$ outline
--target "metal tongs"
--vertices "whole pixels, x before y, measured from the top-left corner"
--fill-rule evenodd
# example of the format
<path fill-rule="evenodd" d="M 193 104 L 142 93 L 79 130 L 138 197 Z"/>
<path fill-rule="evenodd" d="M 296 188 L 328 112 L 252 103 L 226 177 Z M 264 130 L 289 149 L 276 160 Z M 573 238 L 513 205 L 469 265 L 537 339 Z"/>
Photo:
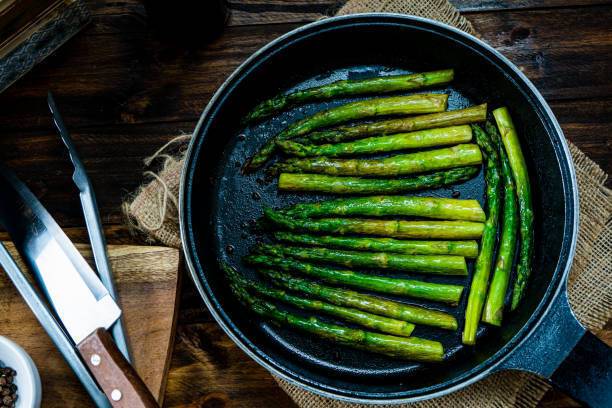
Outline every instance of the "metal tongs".
<path fill-rule="evenodd" d="M 118 298 L 113 279 L 112 272 L 107 252 L 105 239 L 98 207 L 93 187 L 71 137 L 63 121 L 51 92 L 49 91 L 47 100 L 50 111 L 60 136 L 68 151 L 74 170 L 72 178 L 79 191 L 81 204 L 96 266 L 100 279 L 114 300 Z M 111 333 L 119 350 L 127 360 L 131 361 L 127 339 L 121 317 L 111 328 Z"/>
<path fill-rule="evenodd" d="M 9 169 L 0 163 L 0 220 L 32 272 L 47 302 L 41 296 L 40 291 L 31 284 L 4 246 L 0 245 L 0 264 L 98 407 L 157 407 L 157 403 L 129 362 L 128 346 L 120 319 L 121 311 L 116 301 L 116 296 L 97 204 L 90 181 L 57 109 L 53 97 L 49 94 L 48 103 L 60 135 L 69 152 L 74 168 L 73 179 L 79 190 L 87 228 L 99 276 L 93 271 L 55 221 L 25 184 Z M 113 341 L 108 332 L 112 332 Z"/>

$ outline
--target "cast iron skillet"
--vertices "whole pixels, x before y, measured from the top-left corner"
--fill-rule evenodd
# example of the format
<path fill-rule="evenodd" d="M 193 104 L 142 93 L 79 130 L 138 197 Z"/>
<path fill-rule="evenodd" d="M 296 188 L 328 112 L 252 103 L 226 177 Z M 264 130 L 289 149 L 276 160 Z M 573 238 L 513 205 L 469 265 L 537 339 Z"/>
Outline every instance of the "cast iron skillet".
<path fill-rule="evenodd" d="M 259 50 L 230 76 L 209 103 L 196 127 L 183 172 L 180 205 L 181 231 L 188 267 L 204 301 L 221 327 L 247 354 L 276 375 L 318 394 L 355 402 L 386 403 L 415 401 L 450 393 L 499 370 L 516 369 L 534 371 L 581 399 L 594 405 L 605 405 L 612 396 L 612 361 L 608 349 L 577 322 L 567 303 L 566 283 L 576 244 L 578 225 L 578 195 L 574 171 L 564 136 L 550 109 L 534 86 L 508 60 L 479 40 L 453 28 L 430 20 L 394 14 L 365 14 L 323 20 L 292 31 Z M 261 100 L 293 87 L 310 86 L 340 78 L 444 68 L 456 69 L 456 79 L 448 89 L 451 109 L 487 101 L 492 108 L 507 104 L 513 115 L 530 170 L 534 193 L 536 243 L 533 273 L 526 298 L 518 310 L 506 316 L 502 329 L 480 328 L 477 347 L 463 347 L 460 342 L 460 332 L 450 333 L 418 327 L 415 335 L 441 340 L 448 351 L 448 362 L 436 365 L 421 365 L 339 347 L 262 321 L 245 311 L 231 295 L 217 265 L 217 259 L 225 259 L 256 280 L 254 272 L 239 263 L 257 238 L 250 225 L 261 215 L 262 204 L 278 207 L 299 201 L 321 199 L 316 196 L 278 193 L 275 183 L 265 184 L 260 173 L 243 177 L 239 167 L 268 138 L 302 116 L 347 100 L 306 105 L 244 130 L 240 119 Z M 463 197 L 482 197 L 484 180 L 480 177 L 456 187 Z M 445 309 L 457 315 L 462 327 L 466 293 L 460 307 Z M 449 197 L 450 188 L 425 193 Z M 446 279 L 468 285 L 468 278 Z"/>

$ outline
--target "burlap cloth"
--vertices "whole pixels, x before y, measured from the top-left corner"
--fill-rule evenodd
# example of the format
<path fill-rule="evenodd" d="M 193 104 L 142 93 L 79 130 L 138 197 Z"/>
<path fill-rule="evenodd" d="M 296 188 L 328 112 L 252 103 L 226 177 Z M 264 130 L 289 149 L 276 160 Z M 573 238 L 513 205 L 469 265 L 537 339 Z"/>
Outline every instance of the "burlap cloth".
<path fill-rule="evenodd" d="M 569 281 L 569 300 L 576 315 L 591 331 L 598 333 L 612 316 L 612 281 L 611 277 L 612 241 L 612 192 L 604 186 L 608 175 L 576 147 L 570 143 L 570 149 L 576 169 L 580 196 L 580 228 L 577 250 Z M 180 247 L 180 241 L 177 222 L 177 199 L 182 158 L 189 136 L 179 136 L 144 162 L 147 167 L 162 161 L 160 170 L 156 173 L 152 171 L 144 172 L 148 180 L 124 203 L 124 210 L 132 227 L 144 233 L 147 238 L 174 247 Z M 501 372 L 448 396 L 413 404 L 411 406 L 427 407 L 534 407 L 550 387 L 545 381 L 531 374 L 519 372 Z M 455 26 L 475 35 L 472 25 L 446 0 L 351 0 L 338 10 L 339 15 L 363 12 L 390 12 L 403 13 L 432 18 Z M 279 384 L 300 407 L 359 407 L 359 405 L 340 402 L 312 394 L 277 378 Z"/>

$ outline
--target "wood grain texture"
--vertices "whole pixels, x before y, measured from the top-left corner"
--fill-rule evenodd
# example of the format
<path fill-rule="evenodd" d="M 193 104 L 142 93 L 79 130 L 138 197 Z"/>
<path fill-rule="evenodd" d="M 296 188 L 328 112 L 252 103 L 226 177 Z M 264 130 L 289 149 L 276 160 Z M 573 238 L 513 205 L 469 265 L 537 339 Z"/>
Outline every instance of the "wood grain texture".
<path fill-rule="evenodd" d="M 231 17 L 228 23 L 231 26 L 310 22 L 331 15 L 344 4 L 344 0 L 228 0 L 231 11 Z M 612 0 L 449 0 L 460 11 L 464 13 L 485 12 L 493 11 L 562 8 L 568 8 L 580 6 L 612 4 Z M 146 11 L 142 0 L 126 0 L 119 2 L 112 2 L 105 0 L 89 0 L 88 3 L 93 14 L 96 18 L 96 25 L 99 30 L 109 33 L 117 31 L 111 21 L 121 16 L 134 22 L 141 21 L 133 30 L 138 32 L 139 26 L 146 22 Z"/>
<path fill-rule="evenodd" d="M 610 0 L 449 0 L 458 10 L 467 15 L 471 12 L 477 11 L 481 12 L 486 11 L 518 10 L 539 9 L 564 8 L 570 8 L 582 6 L 598 5 L 611 4 Z"/>
<path fill-rule="evenodd" d="M 477 32 L 481 33 L 484 39 L 518 66 L 535 84 L 548 101 L 584 98 L 593 99 L 612 95 L 612 84 L 609 80 L 609 74 L 612 70 L 612 5 L 580 8 L 524 11 L 514 11 L 495 13 L 479 13 L 469 16 Z"/>
<path fill-rule="evenodd" d="M 308 22 L 322 18 L 329 15 L 333 15 L 335 10 L 341 6 L 344 2 L 336 0 L 229 0 L 232 13 L 230 21 L 230 25 L 272 24 Z"/>
<path fill-rule="evenodd" d="M 340 2 L 332 0 L 230 0 L 234 10 L 230 25 L 219 39 L 210 44 L 188 49 L 159 39 L 148 29 L 143 0 L 89 0 L 94 20 L 83 32 L 0 96 L 0 127 L 3 133 L 0 139 L 0 160 L 7 160 L 35 191 L 72 238 L 83 243 L 87 239 L 77 195 L 70 180 L 71 170 L 60 142 L 52 126 L 45 102 L 47 89 L 53 91 L 95 186 L 109 243 L 125 244 L 143 241 L 124 227 L 120 206 L 121 200 L 141 182 L 144 167 L 141 161 L 174 136 L 192 131 L 203 107 L 218 86 L 251 53 L 269 41 L 302 24 L 319 18 Z M 611 174 L 612 90 L 609 75 L 612 70 L 612 2 L 608 0 L 452 0 L 474 24 L 484 39 L 500 49 L 506 56 L 523 68 L 549 101 L 567 136 Z M 190 278 L 184 277 L 177 333 L 166 393 L 166 405 L 170 407 L 289 407 L 294 406 L 266 371 L 251 360 L 226 337 L 203 306 Z M 150 290 L 161 290 L 150 284 L 121 290 L 124 302 L 137 302 Z M 572 406 L 571 399 L 552 391 L 542 403 L 548 407 Z M 138 324 L 147 317 L 136 315 L 128 324 L 131 337 L 143 335 L 134 330 L 145 330 L 149 323 Z M 73 395 L 81 391 L 68 377 L 62 394 Z M 612 325 L 604 333 L 612 336 Z"/>
<path fill-rule="evenodd" d="M 184 280 L 177 326 L 176 340 L 172 362 L 168 376 L 165 405 L 169 407 L 185 408 L 198 407 L 212 408 L 229 407 L 259 408 L 264 407 L 296 407 L 289 397 L 281 390 L 268 372 L 252 360 L 227 337 L 211 316 L 202 306 L 201 299 L 190 278 Z"/>
<path fill-rule="evenodd" d="M 109 250 L 110 261 L 114 271 L 120 303 L 136 369 L 157 400 L 163 400 L 166 381 L 165 373 L 170 360 L 174 317 L 178 298 L 179 276 L 177 272 L 179 264 L 179 252 L 175 249 L 147 246 L 110 245 Z M 0 322 L 2 326 L 2 333 L 21 345 L 31 356 L 37 365 L 43 384 L 43 407 L 90 407 L 92 403 L 76 378 L 4 273 L 0 277 Z M 91 254 L 87 246 L 79 245 L 79 249 L 91 263 Z M 14 245 L 5 243 L 12 255 L 16 256 Z"/>
<path fill-rule="evenodd" d="M 67 124 L 74 130 L 82 127 L 111 129 L 113 125 L 171 122 L 195 122 L 211 95 L 227 76 L 250 54 L 271 40 L 294 28 L 297 24 L 266 24 L 251 26 L 228 27 L 222 36 L 209 45 L 188 49 L 156 39 L 148 31 L 145 19 L 138 13 L 97 17 L 86 31 L 56 53 L 0 97 L 0 126 L 7 131 L 44 131 L 50 128 L 44 96 L 49 89 L 53 90 Z M 609 56 L 612 52 L 612 6 L 596 6 L 583 8 L 478 13 L 468 16 L 485 39 L 521 67 L 549 100 L 588 98 L 612 96 L 612 84 L 606 78 L 612 67 Z M 96 101 L 94 110 L 89 107 L 92 100 Z"/>
<path fill-rule="evenodd" d="M 270 24 L 304 22 L 316 20 L 334 14 L 337 9 L 343 5 L 344 1 L 334 0 L 229 0 L 232 11 L 231 25 Z M 462 13 L 490 11 L 538 9 L 565 8 L 580 6 L 611 4 L 611 0 L 449 0 Z"/>

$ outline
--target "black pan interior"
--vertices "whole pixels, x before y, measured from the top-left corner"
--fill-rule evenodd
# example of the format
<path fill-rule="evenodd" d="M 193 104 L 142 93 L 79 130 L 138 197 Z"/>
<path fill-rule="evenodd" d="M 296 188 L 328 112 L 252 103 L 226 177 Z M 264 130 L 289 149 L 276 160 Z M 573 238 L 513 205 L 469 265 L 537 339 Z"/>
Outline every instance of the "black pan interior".
<path fill-rule="evenodd" d="M 186 227 L 185 245 L 204 297 L 219 322 L 246 350 L 270 368 L 314 389 L 342 396 L 366 399 L 386 399 L 416 396 L 451 384 L 485 369 L 504 353 L 510 340 L 528 325 L 536 309 L 545 307 L 543 300 L 560 278 L 569 247 L 568 223 L 572 216 L 569 168 L 557 134 L 544 109 L 528 88 L 494 56 L 453 32 L 407 18 L 378 16 L 357 18 L 327 23 L 287 37 L 249 61 L 222 88 L 204 116 L 197 130 L 184 185 L 185 209 L 182 220 Z M 241 264 L 240 259 L 262 236 L 253 231 L 253 221 L 260 217 L 263 204 L 277 208 L 297 202 L 321 199 L 325 196 L 278 193 L 276 182 L 266 183 L 262 172 L 246 176 L 241 174 L 240 167 L 265 141 L 290 123 L 306 115 L 348 100 L 305 105 L 251 127 L 243 128 L 239 121 L 256 103 L 281 91 L 326 83 L 335 80 L 454 67 L 457 79 L 451 85 L 434 91 L 450 93 L 449 108 L 454 109 L 485 102 L 492 108 L 507 104 L 514 118 L 530 170 L 536 216 L 536 246 L 533 277 L 525 301 L 516 313 L 508 314 L 502 329 L 480 329 L 477 347 L 462 347 L 459 334 L 419 327 L 414 335 L 441 340 L 448 351 L 448 361 L 438 365 L 421 365 L 334 346 L 306 335 L 262 322 L 247 312 L 232 298 L 217 266 L 217 259 L 224 259 L 255 280 L 256 274 Z M 483 179 L 481 173 L 477 178 L 452 188 L 420 193 L 448 197 L 455 189 L 465 198 L 483 199 Z M 458 309 L 434 304 L 427 305 L 454 313 L 462 323 L 467 290 Z M 399 274 L 426 280 L 469 284 L 469 278 L 444 278 Z"/>

